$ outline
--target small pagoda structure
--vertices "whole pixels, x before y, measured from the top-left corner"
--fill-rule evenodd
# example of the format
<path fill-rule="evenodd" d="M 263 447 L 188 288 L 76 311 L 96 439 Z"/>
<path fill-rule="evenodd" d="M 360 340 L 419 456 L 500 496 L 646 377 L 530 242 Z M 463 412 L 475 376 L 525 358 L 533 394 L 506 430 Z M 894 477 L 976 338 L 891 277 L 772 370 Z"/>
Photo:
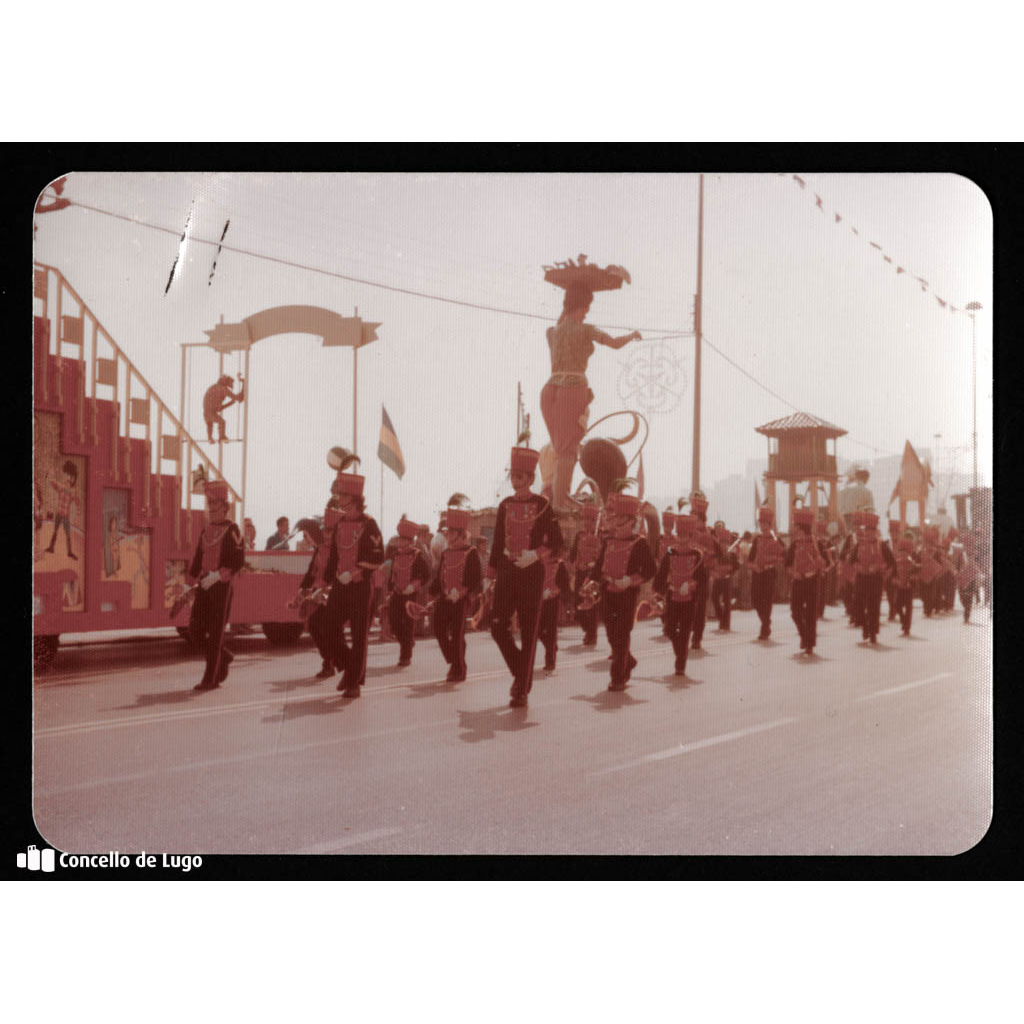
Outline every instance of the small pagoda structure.
<path fill-rule="evenodd" d="M 797 485 L 806 481 L 809 485 L 809 502 L 817 520 L 819 507 L 827 507 L 829 522 L 838 520 L 836 439 L 846 434 L 846 430 L 802 411 L 789 416 L 760 426 L 755 429 L 769 439 L 769 467 L 765 477 L 767 502 L 779 522 L 776 506 L 776 481 L 783 481 L 789 484 L 788 504 L 791 512 L 797 500 Z M 826 502 L 819 488 L 828 485 Z M 831 453 L 827 450 L 829 440 L 833 443 Z"/>

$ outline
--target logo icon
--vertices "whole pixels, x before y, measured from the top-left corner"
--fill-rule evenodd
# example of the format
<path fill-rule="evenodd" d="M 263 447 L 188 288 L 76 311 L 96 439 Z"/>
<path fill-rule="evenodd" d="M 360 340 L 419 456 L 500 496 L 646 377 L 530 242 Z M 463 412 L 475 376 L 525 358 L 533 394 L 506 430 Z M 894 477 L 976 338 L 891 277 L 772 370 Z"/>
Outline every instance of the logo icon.
<path fill-rule="evenodd" d="M 26 868 L 30 871 L 54 872 L 55 868 L 55 851 L 50 848 L 44 848 L 41 852 L 34 844 L 27 847 L 27 853 L 17 853 L 17 868 Z"/>

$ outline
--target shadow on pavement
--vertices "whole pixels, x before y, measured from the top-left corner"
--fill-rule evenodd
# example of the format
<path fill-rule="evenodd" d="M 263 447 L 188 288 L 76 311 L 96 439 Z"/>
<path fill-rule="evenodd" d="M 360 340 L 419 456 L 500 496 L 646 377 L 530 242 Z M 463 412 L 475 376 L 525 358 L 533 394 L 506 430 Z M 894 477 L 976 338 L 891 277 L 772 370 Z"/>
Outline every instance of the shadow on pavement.
<path fill-rule="evenodd" d="M 879 642 L 872 644 L 868 641 L 861 641 L 856 645 L 861 648 L 875 651 L 877 653 L 890 653 L 898 649 L 898 648 Z"/>
<path fill-rule="evenodd" d="M 201 693 L 194 691 L 190 685 L 187 689 L 170 691 L 159 693 L 137 695 L 135 704 L 120 706 L 107 709 L 112 711 L 131 710 L 137 710 L 160 705 L 185 703 L 195 697 L 199 697 Z"/>
<path fill-rule="evenodd" d="M 421 699 L 441 694 L 454 692 L 455 683 L 442 680 L 433 682 L 421 684 L 410 684 L 408 688 L 409 692 L 405 695 L 409 699 Z"/>
<path fill-rule="evenodd" d="M 649 701 L 642 699 L 635 699 L 626 691 L 614 691 L 604 690 L 598 694 L 590 696 L 581 694 L 572 696 L 571 699 L 586 702 L 592 705 L 595 711 L 602 712 L 610 712 L 619 710 L 626 706 L 638 705 Z"/>
<path fill-rule="evenodd" d="M 385 676 L 397 674 L 403 671 L 405 667 L 400 668 L 396 665 L 392 665 L 387 667 L 379 667 L 367 668 L 365 673 L 367 678 Z"/>
<path fill-rule="evenodd" d="M 799 652 L 790 656 L 791 660 L 797 664 L 804 665 L 811 665 L 819 663 L 832 661 L 834 659 L 825 658 L 815 653 L 809 655 Z"/>
<path fill-rule="evenodd" d="M 287 703 L 276 713 L 262 719 L 263 724 L 278 724 L 293 719 L 309 715 L 326 714 L 343 710 L 354 701 L 343 697 L 340 692 L 332 691 L 332 694 L 312 699 Z"/>
<path fill-rule="evenodd" d="M 763 639 L 755 638 L 750 642 L 765 648 L 770 648 L 784 646 L 784 643 L 769 638 Z"/>
<path fill-rule="evenodd" d="M 305 676 L 300 678 L 291 680 L 277 680 L 270 683 L 268 688 L 271 693 L 285 693 L 300 687 L 308 687 L 319 686 L 335 680 L 336 676 L 321 678 L 317 678 L 314 676 Z"/>
<path fill-rule="evenodd" d="M 665 685 L 667 690 L 671 692 L 688 689 L 702 684 L 705 680 L 696 679 L 685 675 L 679 676 L 672 673 L 660 678 L 654 678 L 650 681 Z"/>
<path fill-rule="evenodd" d="M 471 743 L 494 739 L 498 732 L 514 732 L 537 726 L 539 723 L 525 720 L 529 708 L 515 709 L 502 706 L 473 712 L 459 711 L 459 728 L 467 731 L 460 734 L 459 739 Z"/>

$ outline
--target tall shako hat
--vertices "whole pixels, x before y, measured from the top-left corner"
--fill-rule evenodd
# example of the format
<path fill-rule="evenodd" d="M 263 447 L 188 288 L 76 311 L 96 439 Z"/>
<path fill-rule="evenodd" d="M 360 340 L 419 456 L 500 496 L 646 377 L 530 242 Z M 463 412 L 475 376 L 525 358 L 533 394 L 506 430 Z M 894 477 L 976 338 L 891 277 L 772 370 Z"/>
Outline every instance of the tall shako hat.
<path fill-rule="evenodd" d="M 595 503 L 591 502 L 582 506 L 580 514 L 584 523 L 591 525 L 596 522 L 599 516 L 599 509 Z"/>
<path fill-rule="evenodd" d="M 862 524 L 864 528 L 870 530 L 877 529 L 879 521 L 879 516 L 871 509 L 862 510 Z"/>
<path fill-rule="evenodd" d="M 448 530 L 468 530 L 470 524 L 471 516 L 470 510 L 452 507 L 445 512 L 445 525 Z"/>
<path fill-rule="evenodd" d="M 706 513 L 708 506 L 708 500 L 702 491 L 698 490 L 694 490 L 690 495 L 689 502 L 692 509 L 698 516 L 703 513 Z"/>
<path fill-rule="evenodd" d="M 687 537 L 696 532 L 699 521 L 696 516 L 689 514 L 679 514 L 675 516 L 674 525 L 677 536 L 682 537 Z"/>
<path fill-rule="evenodd" d="M 336 471 L 336 479 L 332 482 L 331 489 L 332 494 L 362 496 L 365 478 L 357 474 L 346 472 L 349 467 L 361 462 L 360 458 L 342 447 L 334 447 L 327 453 L 327 461 L 329 466 Z"/>
<path fill-rule="evenodd" d="M 229 491 L 227 483 L 222 480 L 207 480 L 204 485 L 204 494 L 207 500 L 208 507 L 211 502 L 229 503 Z"/>
<path fill-rule="evenodd" d="M 635 516 L 639 514 L 643 505 L 642 499 L 636 496 L 624 494 L 620 492 L 613 492 L 608 495 L 606 506 L 610 514 L 624 516 Z"/>
<path fill-rule="evenodd" d="M 397 533 L 399 537 L 411 539 L 415 538 L 419 529 L 419 525 L 404 517 L 397 523 Z"/>
<path fill-rule="evenodd" d="M 812 509 L 808 508 L 797 508 L 792 511 L 792 518 L 794 525 L 812 527 L 814 524 L 814 513 Z"/>
<path fill-rule="evenodd" d="M 675 516 L 671 509 L 666 509 L 661 514 L 661 520 L 663 529 L 667 532 L 671 532 L 672 530 Z"/>
<path fill-rule="evenodd" d="M 533 449 L 526 447 L 515 446 L 511 449 L 510 472 L 515 473 L 520 472 L 534 474 L 539 457 L 539 452 Z"/>
<path fill-rule="evenodd" d="M 765 505 L 760 507 L 758 510 L 758 517 L 759 523 L 768 525 L 770 526 L 774 520 L 774 513 L 770 506 Z"/>

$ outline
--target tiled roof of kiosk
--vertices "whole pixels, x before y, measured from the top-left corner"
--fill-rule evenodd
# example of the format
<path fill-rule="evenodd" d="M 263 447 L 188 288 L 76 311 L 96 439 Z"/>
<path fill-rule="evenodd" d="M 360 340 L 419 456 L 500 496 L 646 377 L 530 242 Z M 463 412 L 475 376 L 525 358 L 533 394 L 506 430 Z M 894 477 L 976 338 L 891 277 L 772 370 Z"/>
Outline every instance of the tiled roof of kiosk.
<path fill-rule="evenodd" d="M 846 430 L 824 420 L 803 412 L 797 412 L 787 417 L 756 427 L 756 431 L 766 435 L 770 435 L 797 430 L 819 430 L 827 432 L 829 436 L 836 437 L 846 434 Z"/>

